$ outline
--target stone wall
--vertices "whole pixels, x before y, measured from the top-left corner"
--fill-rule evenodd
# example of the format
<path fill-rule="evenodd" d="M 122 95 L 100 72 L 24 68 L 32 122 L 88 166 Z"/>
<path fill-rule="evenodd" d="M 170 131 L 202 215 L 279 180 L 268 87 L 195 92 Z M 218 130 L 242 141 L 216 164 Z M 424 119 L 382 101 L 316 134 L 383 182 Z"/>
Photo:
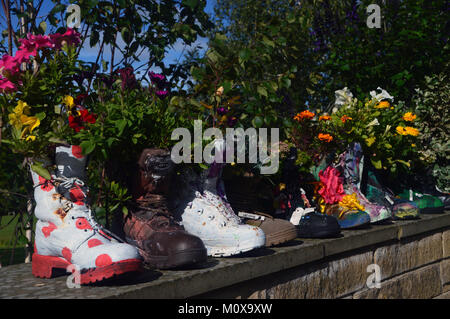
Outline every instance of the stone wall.
<path fill-rule="evenodd" d="M 288 298 L 450 298 L 450 211 L 443 214 L 423 215 L 419 220 L 397 221 L 383 225 L 372 225 L 365 229 L 343 231 L 341 237 L 329 239 L 297 239 L 278 247 L 265 248 L 227 258 L 209 258 L 205 264 L 182 270 L 149 270 L 101 284 L 71 288 L 67 285 L 68 276 L 46 279 L 32 277 L 30 264 L 21 264 L 0 268 L 0 298 L 166 298 L 259 298 L 263 299 Z M 376 274 L 372 268 L 375 264 L 379 266 L 379 288 L 369 288 L 367 283 L 371 284 Z"/>
<path fill-rule="evenodd" d="M 330 298 L 363 299 L 395 299 L 413 298 L 417 299 L 444 298 L 450 298 L 450 230 L 441 230 L 400 239 L 369 247 L 328 257 L 323 260 L 307 264 L 287 270 L 262 277 L 198 296 L 202 298 L 256 298 L 267 299 Z M 368 267 L 373 264 L 379 265 L 381 283 L 378 287 L 368 288 L 367 281 L 374 282 L 368 277 L 375 273 Z"/>

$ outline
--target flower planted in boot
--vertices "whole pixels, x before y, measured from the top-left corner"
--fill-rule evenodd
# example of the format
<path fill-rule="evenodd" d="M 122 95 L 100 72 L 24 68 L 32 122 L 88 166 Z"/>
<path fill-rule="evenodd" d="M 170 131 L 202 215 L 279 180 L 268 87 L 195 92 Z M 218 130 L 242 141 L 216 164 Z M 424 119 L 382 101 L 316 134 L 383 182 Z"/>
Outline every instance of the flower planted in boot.
<path fill-rule="evenodd" d="M 390 208 L 382 205 L 378 205 L 368 200 L 361 191 L 362 170 L 363 170 L 364 157 L 360 143 L 351 143 L 348 148 L 347 151 L 340 155 L 340 166 L 344 173 L 344 189 L 346 194 L 350 195 L 355 193 L 360 204 L 365 207 L 365 211 L 370 215 L 371 223 L 375 223 L 388 220 L 392 218 L 392 212 Z"/>
<path fill-rule="evenodd" d="M 54 179 L 47 181 L 31 170 L 35 190 L 34 195 L 36 203 L 35 214 L 38 220 L 36 225 L 35 249 L 32 259 L 32 272 L 35 277 L 50 278 L 55 275 L 55 270 L 69 271 L 68 267 L 72 265 L 71 269 L 79 272 L 79 284 L 88 284 L 128 272 L 141 270 L 141 259 L 136 249 L 130 245 L 117 241 L 110 233 L 95 222 L 89 208 L 85 206 L 77 206 L 55 191 L 57 183 Z"/>
<path fill-rule="evenodd" d="M 201 239 L 185 231 L 183 227 L 174 220 L 167 207 L 167 195 L 170 188 L 170 181 L 173 165 L 168 151 L 159 149 L 145 149 L 141 154 L 136 171 L 132 180 L 132 190 L 134 202 L 129 208 L 129 213 L 125 221 L 124 230 L 127 241 L 138 248 L 146 263 L 156 269 L 166 269 L 182 267 L 206 261 L 206 249 Z"/>

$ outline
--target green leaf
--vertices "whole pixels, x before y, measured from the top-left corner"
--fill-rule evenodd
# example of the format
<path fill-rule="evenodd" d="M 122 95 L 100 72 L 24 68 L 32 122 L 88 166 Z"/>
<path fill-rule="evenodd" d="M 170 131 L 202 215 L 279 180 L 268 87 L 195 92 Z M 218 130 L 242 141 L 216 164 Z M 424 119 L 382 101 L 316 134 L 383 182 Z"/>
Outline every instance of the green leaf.
<path fill-rule="evenodd" d="M 264 123 L 263 117 L 262 119 L 260 116 L 256 116 L 252 121 L 252 125 L 256 128 L 260 128 Z"/>
<path fill-rule="evenodd" d="M 46 114 L 45 112 L 39 112 L 41 113 L 38 113 L 35 115 L 41 122 L 44 118 L 45 120 Z"/>
<path fill-rule="evenodd" d="M 39 24 L 39 28 L 42 29 L 43 33 L 46 33 L 47 29 L 47 23 L 44 21 L 43 21 Z"/>
<path fill-rule="evenodd" d="M 123 206 L 122 208 L 122 212 L 125 217 L 128 215 L 128 210 L 126 206 Z"/>
<path fill-rule="evenodd" d="M 36 162 L 32 164 L 31 165 L 31 169 L 40 176 L 47 180 L 51 180 L 51 175 L 47 169 L 43 167 L 42 163 Z"/>
<path fill-rule="evenodd" d="M 376 169 L 380 169 L 382 168 L 382 164 L 381 160 L 376 160 L 371 158 L 371 161 L 373 165 Z"/>
<path fill-rule="evenodd" d="M 87 155 L 91 153 L 95 148 L 95 144 L 93 142 L 89 141 L 85 141 L 80 144 L 80 145 L 82 149 L 82 153 L 83 155 Z"/>
<path fill-rule="evenodd" d="M 246 48 L 239 51 L 239 63 L 242 63 L 248 61 L 251 55 L 251 51 L 247 48 Z"/>
<path fill-rule="evenodd" d="M 275 47 L 275 42 L 269 39 L 268 37 L 264 36 L 262 41 L 267 45 L 273 47 Z"/>
<path fill-rule="evenodd" d="M 118 131 L 118 136 L 121 136 L 127 124 L 127 123 L 126 119 L 120 119 L 115 122 L 116 128 L 117 128 L 119 132 Z"/>
<path fill-rule="evenodd" d="M 262 96 L 268 97 L 268 93 L 266 88 L 262 86 L 258 86 L 257 89 L 258 94 Z"/>

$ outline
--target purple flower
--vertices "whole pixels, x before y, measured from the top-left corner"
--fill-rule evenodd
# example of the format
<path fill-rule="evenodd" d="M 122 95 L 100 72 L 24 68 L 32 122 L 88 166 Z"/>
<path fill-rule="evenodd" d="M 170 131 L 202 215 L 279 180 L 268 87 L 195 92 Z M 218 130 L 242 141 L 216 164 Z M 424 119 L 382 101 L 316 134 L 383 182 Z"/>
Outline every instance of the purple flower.
<path fill-rule="evenodd" d="M 220 107 L 217 109 L 217 113 L 220 115 L 224 115 L 227 114 L 229 110 L 227 109 L 229 108 L 224 107 Z"/>
<path fill-rule="evenodd" d="M 138 83 L 135 77 L 134 73 L 134 69 L 131 67 L 127 67 L 117 71 L 119 74 L 122 82 L 121 84 L 122 90 L 129 89 L 133 89 L 137 87 Z"/>
<path fill-rule="evenodd" d="M 166 90 L 158 90 L 157 89 L 156 94 L 160 99 L 163 99 L 168 96 L 169 92 Z"/>
<path fill-rule="evenodd" d="M 164 75 L 155 73 L 153 72 L 149 72 L 149 74 L 151 82 L 159 88 L 161 89 L 162 88 L 166 87 L 167 83 L 166 81 L 166 77 Z"/>

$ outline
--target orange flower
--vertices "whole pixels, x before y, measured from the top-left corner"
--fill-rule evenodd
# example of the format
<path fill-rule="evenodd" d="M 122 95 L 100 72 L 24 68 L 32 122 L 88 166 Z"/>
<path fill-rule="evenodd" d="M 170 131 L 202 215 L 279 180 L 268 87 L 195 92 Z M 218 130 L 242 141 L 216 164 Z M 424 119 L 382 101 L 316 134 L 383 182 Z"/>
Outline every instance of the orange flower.
<path fill-rule="evenodd" d="M 294 116 L 294 120 L 299 121 L 303 119 L 312 119 L 315 115 L 315 114 L 307 110 L 306 110 L 302 112 L 297 114 L 298 115 Z"/>
<path fill-rule="evenodd" d="M 319 121 L 324 120 L 322 121 L 327 121 L 331 119 L 331 116 L 327 115 L 324 115 L 319 117 Z"/>
<path fill-rule="evenodd" d="M 333 140 L 333 136 L 329 135 L 331 134 L 326 134 L 320 133 L 318 135 L 319 140 L 324 141 L 328 143 L 332 141 Z"/>
<path fill-rule="evenodd" d="M 386 108 L 390 107 L 390 103 L 387 101 L 382 101 L 378 103 L 375 107 L 376 108 L 383 109 L 381 108 Z"/>
<path fill-rule="evenodd" d="M 343 115 L 341 118 L 342 123 L 344 123 L 348 120 L 352 120 L 352 118 L 346 115 Z"/>
<path fill-rule="evenodd" d="M 403 115 L 403 120 L 412 122 L 413 121 L 418 117 L 411 112 L 408 112 Z"/>

